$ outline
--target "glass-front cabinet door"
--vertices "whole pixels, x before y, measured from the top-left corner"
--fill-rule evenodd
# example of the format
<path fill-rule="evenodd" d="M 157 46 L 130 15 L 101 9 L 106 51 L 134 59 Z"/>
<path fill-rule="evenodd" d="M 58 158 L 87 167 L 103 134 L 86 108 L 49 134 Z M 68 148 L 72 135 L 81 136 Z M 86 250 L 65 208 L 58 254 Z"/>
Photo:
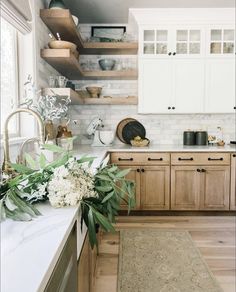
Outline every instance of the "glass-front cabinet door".
<path fill-rule="evenodd" d="M 209 39 L 208 43 L 207 50 L 208 55 L 215 56 L 213 55 L 218 56 L 222 55 L 226 56 L 230 56 L 234 55 L 235 51 L 235 29 L 230 27 L 226 27 L 224 28 L 216 27 L 218 28 L 213 28 L 209 29 L 208 34 L 209 34 L 208 39 Z"/>
<path fill-rule="evenodd" d="M 141 44 L 142 48 L 142 55 L 151 56 L 158 56 L 162 57 L 166 55 L 170 52 L 170 30 L 167 28 L 157 28 L 153 29 L 144 29 L 142 32 L 142 40 Z"/>
<path fill-rule="evenodd" d="M 174 41 L 173 50 L 174 50 L 173 55 L 179 56 L 191 56 L 191 57 L 195 56 L 199 56 L 203 54 L 203 33 L 201 29 L 197 28 L 178 28 L 180 29 L 175 29 L 174 34 L 173 33 L 174 37 L 173 43 Z"/>

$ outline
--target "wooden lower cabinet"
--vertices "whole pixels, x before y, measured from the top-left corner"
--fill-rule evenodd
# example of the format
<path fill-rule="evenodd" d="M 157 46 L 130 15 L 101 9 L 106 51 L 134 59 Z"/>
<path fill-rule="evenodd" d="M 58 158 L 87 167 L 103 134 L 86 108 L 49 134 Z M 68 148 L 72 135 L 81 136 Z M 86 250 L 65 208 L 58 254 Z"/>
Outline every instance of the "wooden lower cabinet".
<path fill-rule="evenodd" d="M 172 166 L 171 169 L 171 210 L 199 210 L 200 194 L 200 177 L 196 166 Z"/>
<path fill-rule="evenodd" d="M 230 199 L 230 210 L 236 210 L 236 154 L 231 154 L 231 182 Z"/>
<path fill-rule="evenodd" d="M 200 210 L 229 210 L 230 185 L 230 166 L 206 166 L 202 167 L 203 172 L 200 173 L 201 179 L 201 183 L 200 188 L 201 186 L 200 203 Z"/>
<path fill-rule="evenodd" d="M 171 209 L 174 210 L 229 210 L 230 172 L 230 166 L 172 166 L 171 171 Z"/>
<path fill-rule="evenodd" d="M 97 249 L 95 246 L 93 250 L 92 250 L 90 245 L 89 240 L 88 234 L 87 234 L 83 245 L 77 267 L 78 281 L 78 291 L 76 292 L 92 292 L 93 290 L 95 275 L 96 270 L 97 254 Z M 98 245 L 100 242 L 100 233 L 98 233 L 97 235 Z"/>
<path fill-rule="evenodd" d="M 136 205 L 134 209 L 136 210 L 140 209 L 140 168 L 137 166 L 122 166 L 118 165 L 121 170 L 124 169 L 130 169 L 130 171 L 126 177 L 126 179 L 128 179 L 134 181 L 135 185 L 135 195 Z M 121 204 L 121 209 L 124 210 L 128 209 L 126 204 L 122 201 Z"/>
<path fill-rule="evenodd" d="M 140 171 L 141 181 L 141 209 L 144 210 L 169 210 L 170 182 L 170 166 L 146 166 L 141 168 L 141 173 Z"/>
<path fill-rule="evenodd" d="M 78 292 L 90 292 L 90 251 L 91 253 L 90 249 L 88 237 L 87 235 L 82 248 L 82 249 L 78 263 Z"/>

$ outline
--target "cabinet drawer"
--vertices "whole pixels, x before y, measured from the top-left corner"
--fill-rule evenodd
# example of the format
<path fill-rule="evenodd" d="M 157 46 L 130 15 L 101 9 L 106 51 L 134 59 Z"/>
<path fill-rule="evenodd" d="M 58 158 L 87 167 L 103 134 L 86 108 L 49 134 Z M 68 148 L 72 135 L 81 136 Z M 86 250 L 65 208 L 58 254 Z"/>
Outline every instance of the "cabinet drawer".
<path fill-rule="evenodd" d="M 111 162 L 116 164 L 123 165 L 168 165 L 170 162 L 170 154 L 168 153 L 146 152 L 148 153 L 122 152 L 118 152 L 114 153 L 111 153 Z"/>
<path fill-rule="evenodd" d="M 228 153 L 175 153 L 171 154 L 171 164 L 174 165 L 229 165 L 230 163 L 230 154 Z"/>

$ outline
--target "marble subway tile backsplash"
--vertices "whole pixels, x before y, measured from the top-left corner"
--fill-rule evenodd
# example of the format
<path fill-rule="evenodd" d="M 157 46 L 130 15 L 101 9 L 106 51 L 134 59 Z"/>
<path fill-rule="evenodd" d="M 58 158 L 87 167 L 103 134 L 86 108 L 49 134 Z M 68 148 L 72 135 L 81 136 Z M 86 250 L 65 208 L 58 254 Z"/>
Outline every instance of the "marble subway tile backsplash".
<path fill-rule="evenodd" d="M 142 115 L 137 113 L 137 106 L 133 105 L 125 106 L 108 105 L 98 106 L 79 105 L 81 106 L 71 106 L 70 111 L 71 120 L 78 119 L 80 124 L 71 126 L 74 134 L 79 134 L 80 138 L 80 143 L 85 144 L 90 144 L 91 140 L 87 138 L 84 134 L 86 134 L 86 129 L 91 120 L 95 117 L 99 116 L 104 121 L 104 129 L 115 130 L 117 125 L 122 118 L 130 117 L 135 118 L 141 122 L 145 126 L 147 133 L 147 137 L 155 144 L 182 144 L 183 138 L 183 131 L 188 129 L 199 130 L 207 130 L 209 134 L 215 135 L 219 126 L 223 128 L 224 141 L 228 142 L 235 139 L 235 114 L 221 115 L 210 114 L 198 115 L 191 114 L 187 115 Z M 116 137 L 115 144 L 119 144 L 121 143 Z"/>

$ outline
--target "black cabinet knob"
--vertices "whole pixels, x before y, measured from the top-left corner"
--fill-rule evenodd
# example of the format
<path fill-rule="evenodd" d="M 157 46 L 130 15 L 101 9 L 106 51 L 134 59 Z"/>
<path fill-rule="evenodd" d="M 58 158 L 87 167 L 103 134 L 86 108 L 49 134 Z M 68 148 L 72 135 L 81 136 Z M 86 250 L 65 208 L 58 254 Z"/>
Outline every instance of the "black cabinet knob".
<path fill-rule="evenodd" d="M 146 171 L 143 169 L 140 170 L 144 173 Z"/>
<path fill-rule="evenodd" d="M 236 106 L 234 106 L 234 109 L 236 109 Z"/>
<path fill-rule="evenodd" d="M 201 170 L 199 169 L 197 169 L 197 172 L 201 172 Z"/>
<path fill-rule="evenodd" d="M 206 170 L 205 169 L 201 169 L 201 172 L 206 172 Z"/>
<path fill-rule="evenodd" d="M 170 52 L 168 54 L 170 57 L 172 53 Z"/>
<path fill-rule="evenodd" d="M 172 110 L 175 110 L 175 107 L 172 107 Z"/>
<path fill-rule="evenodd" d="M 176 52 L 174 52 L 173 55 L 176 55 Z"/>
<path fill-rule="evenodd" d="M 236 157 L 236 154 L 233 154 L 233 157 Z"/>
<path fill-rule="evenodd" d="M 168 110 L 172 109 L 170 108 L 172 107 L 168 107 Z"/>
<path fill-rule="evenodd" d="M 140 169 L 137 169 L 137 172 L 140 172 Z"/>

